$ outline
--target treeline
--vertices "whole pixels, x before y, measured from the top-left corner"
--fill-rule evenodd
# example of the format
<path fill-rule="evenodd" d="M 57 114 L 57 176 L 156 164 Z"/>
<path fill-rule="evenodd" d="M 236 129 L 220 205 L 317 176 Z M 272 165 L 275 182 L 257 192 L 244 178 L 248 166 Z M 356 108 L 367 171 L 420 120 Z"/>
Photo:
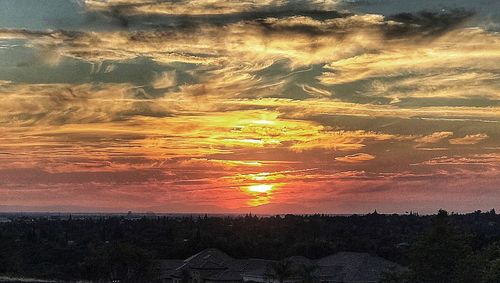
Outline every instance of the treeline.
<path fill-rule="evenodd" d="M 256 258 L 279 259 L 294 255 L 302 255 L 311 258 L 318 258 L 340 251 L 355 251 L 375 254 L 409 267 L 411 271 L 402 275 L 387 275 L 387 282 L 500 282 L 500 216 L 493 211 L 458 215 L 441 211 L 436 215 L 429 216 L 407 215 L 383 215 L 376 213 L 360 216 L 328 216 L 324 215 L 260 217 L 250 215 L 239 217 L 145 217 L 136 219 L 125 217 L 109 217 L 78 219 L 16 218 L 13 222 L 0 224 L 0 274 L 4 275 L 71 280 L 81 279 L 94 280 L 117 278 L 130 282 L 153 282 L 158 273 L 157 259 L 184 259 L 206 248 L 212 247 L 219 248 L 235 258 Z"/>
<path fill-rule="evenodd" d="M 479 212 L 464 218 L 475 222 L 468 225 L 481 229 L 464 232 L 452 225 L 454 219 L 448 215 L 447 211 L 440 210 L 434 218 L 430 228 L 413 242 L 408 252 L 408 272 L 401 274 L 389 274 L 383 283 L 443 283 L 447 282 L 454 283 L 500 283 L 500 243 L 497 231 L 490 234 L 499 223 L 486 216 L 486 222 L 480 223 L 483 219 Z"/>

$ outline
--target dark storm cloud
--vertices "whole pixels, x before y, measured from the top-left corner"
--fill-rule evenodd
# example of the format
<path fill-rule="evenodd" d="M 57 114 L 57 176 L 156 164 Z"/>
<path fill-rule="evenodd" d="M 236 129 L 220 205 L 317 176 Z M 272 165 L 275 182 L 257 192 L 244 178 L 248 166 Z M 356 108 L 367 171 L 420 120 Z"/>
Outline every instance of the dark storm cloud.
<path fill-rule="evenodd" d="M 244 12 L 222 15 L 134 15 L 127 15 L 115 10 L 110 11 L 97 12 L 102 13 L 114 21 L 111 22 L 118 22 L 121 27 L 132 30 L 154 28 L 158 29 L 167 28 L 195 29 L 197 27 L 204 25 L 223 26 L 244 21 L 259 21 L 268 18 L 275 18 L 279 19 L 298 16 L 303 16 L 312 18 L 318 20 L 324 20 L 345 17 L 351 15 L 350 13 L 344 13 L 336 11 L 302 10 L 259 11 L 249 12 Z"/>
<path fill-rule="evenodd" d="M 270 17 L 281 18 L 296 16 L 306 16 L 320 20 L 335 18 L 343 16 L 343 14 L 333 10 L 324 10 L 322 6 L 310 0 L 290 1 L 264 1 L 264 5 L 259 5 L 259 0 L 252 3 L 234 3 L 235 8 L 223 1 L 211 4 L 186 0 L 187 1 L 170 1 L 126 1 L 108 2 L 86 1 L 88 21 L 100 21 L 107 18 L 109 23 L 126 29 L 138 29 L 150 27 L 179 27 L 190 28 L 201 25 L 217 25 L 221 26 L 242 21 L 251 21 Z M 199 6 L 198 10 L 191 8 Z"/>
<path fill-rule="evenodd" d="M 459 26 L 469 19 L 475 14 L 472 10 L 458 9 L 439 11 L 422 11 L 415 13 L 402 13 L 386 16 L 384 22 L 373 26 L 358 22 L 351 25 L 333 23 L 321 26 L 299 23 L 283 26 L 267 20 L 271 18 L 277 20 L 296 17 L 306 17 L 314 20 L 321 21 L 351 17 L 353 13 L 334 10 L 327 10 L 313 9 L 314 5 L 309 1 L 299 1 L 303 4 L 289 2 L 279 6 L 271 6 L 250 11 L 242 11 L 224 14 L 188 15 L 190 14 L 169 14 L 136 12 L 136 8 L 170 1 L 150 1 L 152 2 L 131 3 L 111 5 L 106 9 L 98 10 L 92 12 L 107 17 L 124 28 L 134 30 L 151 29 L 162 30 L 168 33 L 178 29 L 185 32 L 198 30 L 202 26 L 224 26 L 237 23 L 255 24 L 262 27 L 264 33 L 291 33 L 308 35 L 312 36 L 323 35 L 341 36 L 349 33 L 352 29 L 363 28 L 368 30 L 375 27 L 381 29 L 388 38 L 406 37 L 415 35 L 432 37 L 441 35 Z"/>
<path fill-rule="evenodd" d="M 437 36 L 445 33 L 457 27 L 462 24 L 473 16 L 475 12 L 461 9 L 454 9 L 456 10 L 435 12 L 429 11 L 423 11 L 416 13 L 402 13 L 387 17 L 386 19 L 400 24 L 390 25 L 386 31 L 387 36 L 392 37 L 399 37 L 409 35 L 418 34 L 432 36 Z"/>

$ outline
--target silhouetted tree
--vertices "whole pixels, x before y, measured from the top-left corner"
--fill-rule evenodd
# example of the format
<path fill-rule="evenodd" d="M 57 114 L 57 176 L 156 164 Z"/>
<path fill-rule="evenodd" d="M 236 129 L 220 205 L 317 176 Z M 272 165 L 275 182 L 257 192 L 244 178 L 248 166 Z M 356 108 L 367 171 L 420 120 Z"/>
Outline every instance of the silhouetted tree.
<path fill-rule="evenodd" d="M 279 260 L 281 261 L 274 262 L 269 265 L 267 270 L 266 271 L 266 275 L 271 279 L 276 280 L 280 283 L 282 283 L 287 279 L 291 278 L 295 273 L 295 271 L 291 262 L 287 260 Z"/>
<path fill-rule="evenodd" d="M 311 265 L 301 264 L 299 268 L 299 272 L 301 277 L 302 277 L 304 283 L 317 283 L 321 280 L 318 276 L 319 267 L 316 265 Z"/>
<path fill-rule="evenodd" d="M 422 237 L 417 241 L 411 252 L 411 263 L 410 267 L 412 271 L 412 279 L 416 282 L 434 283 L 453 282 L 457 282 L 457 276 L 461 262 L 465 258 L 469 257 L 471 252 L 469 248 L 457 231 L 450 226 L 448 220 L 448 213 L 440 209 L 431 229 Z"/>
<path fill-rule="evenodd" d="M 453 283 L 470 281 L 492 283 L 498 278 L 499 268 L 498 242 L 500 238 L 500 215 L 493 211 L 483 212 L 477 211 L 469 214 L 435 215 L 388 215 L 380 214 L 341 216 L 316 215 L 275 217 L 259 217 L 255 215 L 237 217 L 231 216 L 215 217 L 210 215 L 199 217 L 158 217 L 72 216 L 70 220 L 62 218 L 42 216 L 14 216 L 12 223 L 0 223 L 0 274 L 74 281 L 82 279 L 97 280 L 109 280 L 114 269 L 117 276 L 128 278 L 147 277 L 152 266 L 156 268 L 158 259 L 184 259 L 206 248 L 213 247 L 218 248 L 237 258 L 253 258 L 280 259 L 295 255 L 319 258 L 341 250 L 373 253 L 416 270 L 410 273 L 417 278 L 426 279 L 425 275 L 414 275 L 418 273 L 426 274 L 429 268 L 432 276 L 434 260 L 441 262 L 435 266 L 454 279 Z M 137 260 L 142 266 L 133 265 Z"/>
<path fill-rule="evenodd" d="M 92 280 L 105 279 L 118 279 L 122 282 L 128 282 L 132 283 L 141 282 L 151 282 L 154 277 L 154 265 L 151 257 L 146 251 L 128 244 L 118 244 L 111 247 L 107 247 L 98 251 L 92 256 L 84 260 L 83 267 L 85 271 L 84 276 Z"/>

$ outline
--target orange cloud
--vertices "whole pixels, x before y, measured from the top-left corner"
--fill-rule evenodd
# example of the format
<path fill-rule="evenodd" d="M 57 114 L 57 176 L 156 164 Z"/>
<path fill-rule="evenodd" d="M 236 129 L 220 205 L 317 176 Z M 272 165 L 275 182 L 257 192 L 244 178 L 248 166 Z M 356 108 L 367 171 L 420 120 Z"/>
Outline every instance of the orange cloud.
<path fill-rule="evenodd" d="M 352 163 L 359 163 L 372 160 L 375 159 L 375 156 L 365 153 L 355 153 L 357 154 L 348 155 L 341 157 L 337 157 L 334 159 L 341 162 Z"/>
<path fill-rule="evenodd" d="M 450 139 L 449 142 L 450 144 L 459 145 L 469 145 L 476 144 L 488 138 L 488 135 L 486 134 L 475 134 L 473 135 L 467 135 L 464 137 L 460 138 Z"/>
<path fill-rule="evenodd" d="M 453 135 L 453 132 L 435 132 L 430 135 L 425 136 L 415 139 L 416 142 L 423 144 L 430 144 L 437 143 Z"/>

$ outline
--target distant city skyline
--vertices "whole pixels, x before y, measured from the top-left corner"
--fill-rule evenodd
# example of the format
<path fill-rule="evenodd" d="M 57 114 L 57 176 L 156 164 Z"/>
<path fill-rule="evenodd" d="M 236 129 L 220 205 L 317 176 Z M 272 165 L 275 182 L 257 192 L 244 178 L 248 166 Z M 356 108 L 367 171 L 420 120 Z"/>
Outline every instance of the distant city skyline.
<path fill-rule="evenodd" d="M 348 214 L 377 212 L 386 213 L 435 213 L 439 208 L 457 212 L 500 209 L 500 1 L 428 0 L 247 0 L 243 1 L 203 0 L 160 1 L 140 0 L 2 0 L 0 8 L 0 212 L 140 212 L 171 213 Z"/>

